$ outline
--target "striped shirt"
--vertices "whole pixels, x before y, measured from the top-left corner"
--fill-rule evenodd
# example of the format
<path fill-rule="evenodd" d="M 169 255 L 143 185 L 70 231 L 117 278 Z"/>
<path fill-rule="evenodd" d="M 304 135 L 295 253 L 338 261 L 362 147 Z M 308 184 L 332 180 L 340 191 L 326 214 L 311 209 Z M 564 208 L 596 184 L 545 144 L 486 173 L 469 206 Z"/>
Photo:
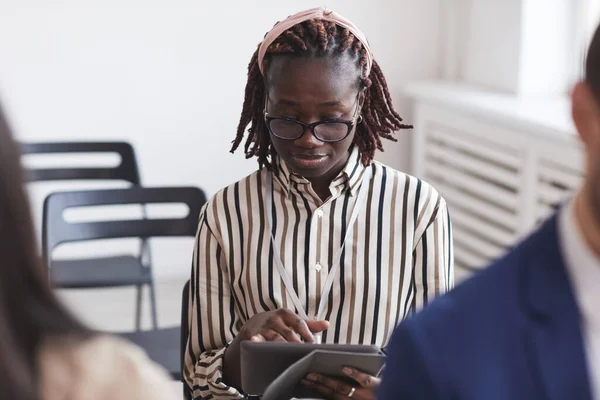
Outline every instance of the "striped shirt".
<path fill-rule="evenodd" d="M 307 180 L 290 172 L 284 162 L 279 162 L 272 174 L 264 168 L 219 192 L 205 206 L 201 213 L 194 251 L 190 291 L 189 338 L 183 373 L 196 398 L 241 398 L 240 392 L 222 382 L 222 372 L 225 349 L 246 322 L 255 314 L 280 308 L 296 310 L 274 261 L 274 245 L 278 250 L 292 285 L 309 318 L 315 316 L 329 271 L 347 233 L 347 240 L 325 308 L 324 317 L 331 323 L 322 338 L 322 343 L 373 344 L 383 347 L 387 344 L 395 326 L 408 315 L 419 309 L 438 294 L 448 291 L 453 285 L 453 256 L 451 226 L 445 201 L 432 187 L 420 180 L 375 162 L 368 167 L 362 165 L 358 150 L 354 149 L 345 168 L 330 185 L 331 196 L 323 203 Z M 273 178 L 272 225 L 266 217 L 266 180 Z M 359 205 L 357 199 L 367 167 L 372 170 L 365 202 Z M 358 218 L 352 226 L 347 226 L 355 206 L 361 207 Z"/>

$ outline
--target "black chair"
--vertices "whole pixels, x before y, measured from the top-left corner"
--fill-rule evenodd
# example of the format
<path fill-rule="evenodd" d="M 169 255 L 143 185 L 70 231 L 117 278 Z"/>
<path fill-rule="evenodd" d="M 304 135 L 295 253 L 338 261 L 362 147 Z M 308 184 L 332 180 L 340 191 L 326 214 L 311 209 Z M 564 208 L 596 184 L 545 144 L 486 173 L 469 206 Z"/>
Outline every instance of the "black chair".
<path fill-rule="evenodd" d="M 120 156 L 121 160 L 120 164 L 115 167 L 77 168 L 26 168 L 25 174 L 27 182 L 78 180 L 122 180 L 137 186 L 141 185 L 134 149 L 129 143 L 121 142 L 45 142 L 43 143 L 21 143 L 21 151 L 23 155 L 42 154 L 66 154 L 89 153 L 114 153 Z"/>
<path fill-rule="evenodd" d="M 205 193 L 197 188 L 186 187 L 168 188 L 144 188 L 135 187 L 124 189 L 63 192 L 50 194 L 46 199 L 44 205 L 42 236 L 42 248 L 44 260 L 48 263 L 51 274 L 56 275 L 55 264 L 52 260 L 52 252 L 57 246 L 66 243 L 114 238 L 138 238 L 149 239 L 155 237 L 195 237 L 199 211 L 206 201 Z M 185 218 L 121 220 L 70 223 L 64 220 L 64 212 L 69 208 L 132 204 L 154 204 L 182 203 L 187 205 L 189 212 Z M 151 358 L 165 367 L 175 379 L 181 380 L 180 339 L 182 334 L 180 328 L 170 328 L 126 333 L 121 336 L 131 340 L 146 350 Z M 145 271 L 150 271 L 142 265 L 138 265 L 139 270 L 137 275 L 133 276 L 125 264 L 114 263 L 99 265 L 93 263 L 83 265 L 88 271 L 81 276 L 94 276 L 94 285 L 121 286 L 128 282 L 134 284 L 139 276 L 143 276 L 146 282 L 150 282 L 153 277 Z"/>
<path fill-rule="evenodd" d="M 188 318 L 189 310 L 189 297 L 190 281 L 188 280 L 185 284 L 182 292 L 181 317 L 181 331 L 180 344 L 180 360 L 181 370 L 184 371 L 185 359 L 187 348 L 187 342 L 189 334 L 189 322 Z M 183 384 L 183 394 L 185 400 L 191 400 L 191 392 L 185 380 L 182 372 L 181 381 Z"/>
<path fill-rule="evenodd" d="M 142 240 L 139 257 L 128 256 L 108 257 L 82 260 L 56 261 L 53 266 L 53 286 L 61 288 L 85 288 L 128 285 L 135 285 L 137 289 L 136 314 L 136 329 L 141 330 L 141 317 L 142 287 L 148 284 L 152 323 L 153 327 L 157 329 L 157 317 L 155 288 L 151 270 L 152 266 L 149 246 L 146 240 Z M 43 143 L 21 143 L 21 150 L 23 155 L 61 154 L 117 154 L 120 158 L 119 165 L 111 167 L 73 168 L 66 167 L 60 168 L 25 168 L 26 180 L 31 183 L 36 182 L 61 181 L 90 181 L 107 180 L 128 182 L 134 186 L 141 186 L 141 181 L 134 150 L 130 143 L 120 142 L 47 142 Z M 120 272 L 113 277 L 108 275 L 115 270 Z M 146 266 L 148 270 L 140 269 L 140 265 Z M 142 205 L 142 212 L 145 217 L 145 209 Z M 118 278 L 124 279 L 119 282 Z"/>

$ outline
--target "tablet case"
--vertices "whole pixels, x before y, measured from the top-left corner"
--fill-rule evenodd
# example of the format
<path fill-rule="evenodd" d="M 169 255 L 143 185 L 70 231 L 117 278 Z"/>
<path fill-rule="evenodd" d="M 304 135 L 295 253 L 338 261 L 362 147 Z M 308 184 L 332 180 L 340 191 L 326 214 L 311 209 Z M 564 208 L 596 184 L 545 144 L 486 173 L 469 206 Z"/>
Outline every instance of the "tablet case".
<path fill-rule="evenodd" d="M 271 342 L 261 343 L 246 341 L 241 344 L 241 367 L 242 389 L 247 395 L 262 396 L 266 399 L 273 399 L 310 396 L 315 393 L 308 393 L 303 386 L 298 385 L 302 378 L 309 372 L 316 372 L 344 379 L 350 379 L 342 374 L 343 366 L 353 367 L 366 373 L 377 376 L 384 365 L 385 355 L 377 346 L 363 345 L 317 344 Z"/>
<path fill-rule="evenodd" d="M 310 393 L 298 384 L 309 372 L 314 372 L 326 375 L 343 380 L 348 380 L 351 386 L 357 386 L 357 382 L 353 382 L 341 372 L 345 366 L 351 366 L 371 375 L 377 376 L 384 365 L 385 360 L 385 356 L 378 354 L 364 354 L 314 350 L 314 351 L 290 366 L 269 385 L 261 398 L 263 400 L 269 400 L 288 399 L 292 397 L 304 398 L 309 397 L 314 398 L 316 393 Z"/>

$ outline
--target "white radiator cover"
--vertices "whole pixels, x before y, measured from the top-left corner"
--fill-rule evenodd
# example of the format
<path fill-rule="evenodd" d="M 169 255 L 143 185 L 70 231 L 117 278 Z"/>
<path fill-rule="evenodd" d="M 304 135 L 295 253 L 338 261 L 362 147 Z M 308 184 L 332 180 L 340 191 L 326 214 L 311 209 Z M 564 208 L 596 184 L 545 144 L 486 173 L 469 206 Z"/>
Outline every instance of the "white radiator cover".
<path fill-rule="evenodd" d="M 455 263 L 458 280 L 497 259 L 546 218 L 578 187 L 582 179 L 583 152 L 577 136 L 570 132 L 562 134 L 528 124 L 519 124 L 489 113 L 477 111 L 477 105 L 446 101 L 425 96 L 414 96 L 412 122 L 415 126 L 412 158 L 413 174 L 433 185 L 444 197 L 448 203 L 454 230 Z"/>

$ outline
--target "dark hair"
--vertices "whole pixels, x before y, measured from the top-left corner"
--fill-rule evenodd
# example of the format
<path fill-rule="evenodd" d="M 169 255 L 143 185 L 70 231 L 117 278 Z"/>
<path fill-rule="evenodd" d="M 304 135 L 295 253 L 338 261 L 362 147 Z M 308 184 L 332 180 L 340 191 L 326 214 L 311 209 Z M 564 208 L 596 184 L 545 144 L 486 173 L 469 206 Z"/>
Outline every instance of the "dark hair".
<path fill-rule="evenodd" d="M 45 339 L 72 337 L 76 339 L 88 337 L 91 333 L 74 318 L 66 310 L 57 299 L 49 286 L 47 273 L 38 252 L 28 200 L 24 188 L 23 173 L 20 163 L 20 151 L 11 134 L 7 121 L 0 108 L 0 386 L 3 398 L 33 400 L 39 399 L 37 362 L 38 352 Z"/>
<path fill-rule="evenodd" d="M 361 113 L 364 121 L 357 126 L 354 142 L 361 154 L 363 164 L 368 165 L 373 159 L 376 150 L 383 151 L 382 138 L 397 141 L 391 134 L 399 129 L 409 129 L 413 126 L 402 124 L 402 119 L 393 108 L 391 99 L 385 78 L 378 64 L 374 61 L 370 74 L 366 76 L 367 57 L 365 49 L 360 41 L 348 30 L 332 22 L 315 19 L 299 23 L 280 35 L 267 49 L 264 66 L 266 72 L 271 57 L 284 55 L 302 57 L 338 57 L 346 52 L 354 57 L 361 72 L 359 79 L 360 88 L 365 90 L 365 97 Z M 258 64 L 258 49 L 252 57 L 248 69 L 248 76 L 242 113 L 236 136 L 231 151 L 235 152 L 243 139 L 246 128 L 250 125 L 245 145 L 245 152 L 248 159 L 256 155 L 260 166 L 272 167 L 269 158 L 275 154 L 264 119 L 265 91 L 265 83 Z"/>
<path fill-rule="evenodd" d="M 586 80 L 597 100 L 600 100 L 600 25 L 594 35 L 588 50 L 586 61 Z"/>

